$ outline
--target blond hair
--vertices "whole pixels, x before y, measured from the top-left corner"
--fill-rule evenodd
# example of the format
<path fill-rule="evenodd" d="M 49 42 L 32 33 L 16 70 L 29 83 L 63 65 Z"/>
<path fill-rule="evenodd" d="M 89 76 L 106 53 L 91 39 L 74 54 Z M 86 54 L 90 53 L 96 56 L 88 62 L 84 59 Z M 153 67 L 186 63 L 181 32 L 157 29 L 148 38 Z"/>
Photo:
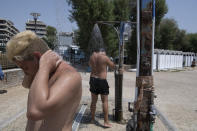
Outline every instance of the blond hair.
<path fill-rule="evenodd" d="M 9 41 L 8 42 L 6 46 L 6 53 L 7 57 L 10 61 L 19 60 L 31 60 L 33 57 L 33 53 L 36 51 L 41 53 L 41 54 L 45 53 L 49 49 L 48 45 L 33 32 L 31 31 L 25 31 L 20 33 L 19 33 L 16 35 Z"/>

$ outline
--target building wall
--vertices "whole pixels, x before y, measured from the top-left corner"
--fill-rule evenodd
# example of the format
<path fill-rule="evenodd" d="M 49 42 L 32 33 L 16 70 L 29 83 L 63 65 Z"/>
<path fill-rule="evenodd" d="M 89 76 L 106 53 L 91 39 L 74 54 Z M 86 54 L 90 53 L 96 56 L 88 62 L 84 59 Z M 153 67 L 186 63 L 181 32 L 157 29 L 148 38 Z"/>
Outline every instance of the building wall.
<path fill-rule="evenodd" d="M 26 23 L 26 30 L 30 30 L 34 32 L 38 35 L 38 36 L 42 38 L 42 37 L 46 36 L 47 31 L 46 33 L 46 26 L 47 28 L 46 24 L 45 24 L 41 21 L 38 20 L 35 25 L 35 21 L 33 20 L 28 20 Z M 35 32 L 35 28 L 36 28 L 36 32 Z"/>
<path fill-rule="evenodd" d="M 56 49 L 54 50 L 57 52 L 61 55 L 65 55 L 64 54 L 73 43 L 73 33 L 71 32 L 60 32 L 58 35 L 58 45 Z"/>
<path fill-rule="evenodd" d="M 11 20 L 8 20 L 0 18 L 0 51 L 3 51 L 4 53 L 5 49 L 6 43 L 15 35 L 20 32 L 19 31 L 19 30 L 15 28 L 13 22 L 9 21 Z"/>

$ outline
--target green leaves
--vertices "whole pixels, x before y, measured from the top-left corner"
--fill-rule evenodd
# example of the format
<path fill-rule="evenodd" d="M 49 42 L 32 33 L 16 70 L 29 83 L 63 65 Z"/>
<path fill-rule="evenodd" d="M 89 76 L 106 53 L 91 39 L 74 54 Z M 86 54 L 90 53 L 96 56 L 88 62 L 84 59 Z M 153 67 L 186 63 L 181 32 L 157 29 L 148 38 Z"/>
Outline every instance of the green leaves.
<path fill-rule="evenodd" d="M 173 19 L 170 19 L 166 18 L 162 20 L 159 27 L 156 32 L 156 42 L 155 47 L 157 48 L 164 49 L 177 50 L 187 52 L 197 52 L 197 33 L 195 34 L 187 34 L 185 30 L 182 30 L 178 28 L 177 22 Z"/>
<path fill-rule="evenodd" d="M 57 46 L 56 43 L 57 45 L 56 40 L 56 36 L 57 32 L 56 28 L 55 28 L 51 26 L 47 26 L 47 32 L 46 37 L 41 38 L 48 44 L 49 48 L 51 48 L 52 50 Z"/>
<path fill-rule="evenodd" d="M 129 0 L 79 0 L 67 0 L 72 7 L 70 20 L 75 20 L 79 28 L 77 42 L 78 42 L 81 49 L 87 53 L 88 53 L 88 45 L 91 35 L 92 30 L 94 25 L 97 21 L 110 21 L 119 20 L 117 21 L 124 20 L 128 20 L 129 16 L 129 9 L 127 9 L 127 8 L 129 4 Z M 116 56 L 118 53 L 118 37 L 113 27 L 107 25 L 99 24 L 99 27 L 101 31 L 106 49 L 108 55 L 111 56 Z M 119 12 L 121 13 L 116 13 Z"/>
<path fill-rule="evenodd" d="M 189 34 L 188 33 L 187 38 L 189 42 L 189 47 L 188 45 L 189 51 L 197 53 L 197 33 L 192 33 L 194 34 Z"/>
<path fill-rule="evenodd" d="M 157 48 L 161 47 L 162 49 L 162 45 L 163 46 L 161 42 L 162 36 L 160 33 L 162 33 L 158 30 L 160 30 L 159 27 L 161 21 L 164 16 L 168 11 L 168 6 L 167 8 L 166 0 L 156 0 L 156 27 L 155 32 L 156 30 L 155 37 L 155 44 Z M 135 64 L 136 64 L 137 48 L 136 30 L 136 26 L 134 25 L 132 26 L 133 30 L 132 35 L 130 41 L 127 46 L 127 49 L 130 63 Z M 136 13 L 137 15 L 136 8 L 136 0 L 131 0 L 130 6 L 131 6 L 130 16 L 130 20 L 132 21 L 136 21 L 136 16 L 137 18 Z M 166 32 L 168 32 L 167 30 Z"/>
<path fill-rule="evenodd" d="M 156 3 L 156 25 L 157 27 L 160 23 L 165 14 L 167 14 L 168 10 L 167 3 L 166 5 L 166 0 L 156 0 L 155 3 L 156 1 L 155 5 Z"/>
<path fill-rule="evenodd" d="M 179 29 L 178 28 L 176 21 L 173 19 L 163 19 L 161 23 L 160 24 L 159 32 L 161 36 L 160 44 L 158 46 L 156 43 L 157 47 L 157 48 L 164 49 L 168 49 L 172 50 L 174 48 L 173 44 L 176 38 L 176 34 Z"/>
<path fill-rule="evenodd" d="M 136 19 L 136 0 L 66 0 L 72 7 L 70 11 L 70 21 L 76 21 L 79 29 L 77 31 L 77 37 L 76 41 L 80 47 L 84 52 L 88 53 L 88 44 L 90 39 L 94 24 L 98 21 L 125 21 L 129 20 L 134 22 Z M 165 0 L 156 0 L 156 23 L 155 44 L 155 48 L 169 49 L 187 51 L 193 51 L 197 52 L 197 45 L 196 41 L 197 41 L 196 34 L 189 34 L 187 35 L 185 31 L 179 29 L 177 24 L 175 20 L 171 19 L 163 19 L 164 15 L 168 12 L 168 8 Z M 100 24 L 99 25 L 102 34 L 105 47 L 108 55 L 113 57 L 117 56 L 118 52 L 118 38 L 116 33 L 112 26 Z M 127 52 L 124 54 L 128 54 L 131 63 L 136 63 L 136 56 L 137 54 L 136 49 L 137 45 L 136 38 L 136 26 L 132 24 L 133 33 L 132 31 L 132 36 L 129 42 L 125 46 Z M 115 27 L 118 28 L 120 24 L 114 24 Z"/>

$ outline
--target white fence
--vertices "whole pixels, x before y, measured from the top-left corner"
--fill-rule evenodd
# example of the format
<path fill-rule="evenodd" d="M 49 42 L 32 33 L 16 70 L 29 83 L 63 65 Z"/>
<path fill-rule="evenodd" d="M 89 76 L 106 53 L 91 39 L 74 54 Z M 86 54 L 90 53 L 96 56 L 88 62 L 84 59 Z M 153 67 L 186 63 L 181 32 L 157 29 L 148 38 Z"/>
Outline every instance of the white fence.
<path fill-rule="evenodd" d="M 196 57 L 197 57 L 195 53 L 189 52 L 176 51 L 166 50 L 155 49 L 154 52 L 153 65 L 153 69 L 156 70 L 158 70 L 173 69 L 187 67 L 191 66 L 193 60 L 196 59 L 197 61 Z"/>
<path fill-rule="evenodd" d="M 183 64 L 185 66 L 191 66 L 193 60 L 195 59 L 195 61 L 197 56 L 193 53 L 185 52 L 184 51 Z"/>

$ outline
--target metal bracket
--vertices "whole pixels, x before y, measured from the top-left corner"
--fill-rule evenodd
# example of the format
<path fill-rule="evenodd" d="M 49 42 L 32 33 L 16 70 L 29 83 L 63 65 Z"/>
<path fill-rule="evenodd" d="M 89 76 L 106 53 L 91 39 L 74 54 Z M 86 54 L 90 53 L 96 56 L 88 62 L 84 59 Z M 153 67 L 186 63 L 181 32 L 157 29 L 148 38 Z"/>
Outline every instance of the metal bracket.
<path fill-rule="evenodd" d="M 154 107 L 154 105 L 151 105 L 151 111 L 149 112 L 150 116 L 150 121 L 153 123 L 155 123 L 155 121 L 157 113 Z"/>
<path fill-rule="evenodd" d="M 129 112 L 133 112 L 133 108 L 131 106 L 132 103 L 130 102 L 128 102 L 128 110 Z"/>

